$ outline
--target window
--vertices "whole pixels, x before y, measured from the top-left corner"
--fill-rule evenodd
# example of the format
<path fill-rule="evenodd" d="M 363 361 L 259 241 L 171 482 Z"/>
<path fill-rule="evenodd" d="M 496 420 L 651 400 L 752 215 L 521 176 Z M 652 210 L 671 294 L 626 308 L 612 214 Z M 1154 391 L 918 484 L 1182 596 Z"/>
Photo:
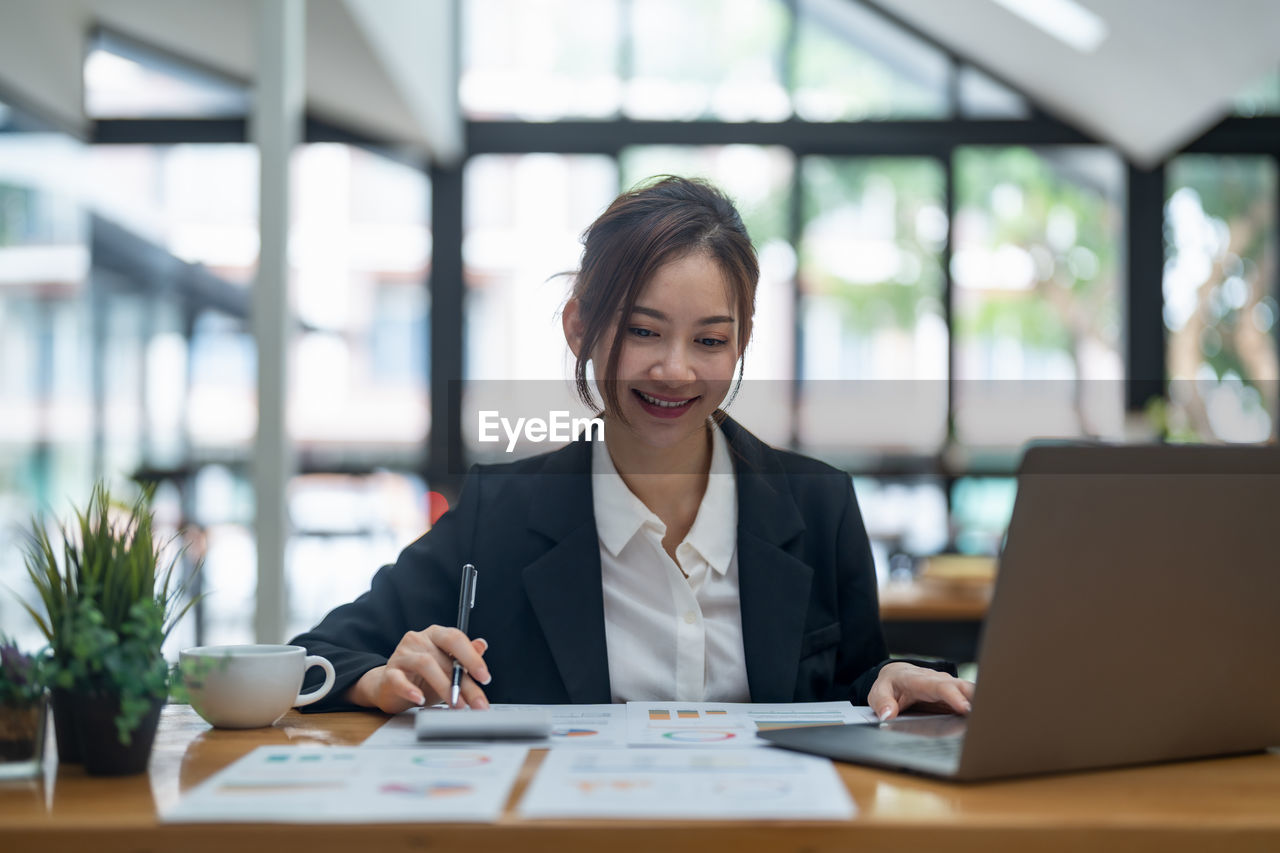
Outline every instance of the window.
<path fill-rule="evenodd" d="M 291 238 L 291 284 L 293 303 L 304 331 L 295 339 L 290 427 L 302 450 L 331 461 L 361 459 L 383 464 L 416 462 L 427 435 L 429 401 L 425 329 L 430 321 L 425 285 L 431 250 L 428 183 L 423 172 L 347 145 L 311 143 L 295 154 L 296 197 Z"/>
<path fill-rule="evenodd" d="M 957 208 L 952 266 L 955 349 L 955 424 L 957 440 L 966 445 L 1017 447 L 1026 440 L 1040 437 L 1119 436 L 1123 430 L 1122 298 L 1119 283 L 1123 218 L 1120 206 L 1123 179 L 1119 159 L 1106 150 L 1079 148 L 1034 149 L 1024 148 L 984 149 L 961 149 L 955 157 Z"/>
<path fill-rule="evenodd" d="M 1245 117 L 1280 115 L 1280 68 L 1263 77 L 1239 93 L 1234 100 L 1234 114 Z"/>
<path fill-rule="evenodd" d="M 463 253 L 466 293 L 463 434 L 473 459 L 510 458 L 503 445 L 479 443 L 478 411 L 500 410 L 504 417 L 547 417 L 553 411 L 572 411 L 574 418 L 587 415 L 565 378 L 572 375 L 572 359 L 565 342 L 559 315 L 581 255 L 580 234 L 617 194 L 618 174 L 615 162 L 606 156 L 519 155 L 471 157 L 464 176 L 465 222 Z M 521 449 L 540 453 L 545 444 Z"/>
<path fill-rule="evenodd" d="M 1165 207 L 1166 264 L 1163 284 L 1169 399 L 1166 429 L 1173 438 L 1235 442 L 1266 441 L 1274 432 L 1279 371 L 1276 346 L 1277 300 L 1277 167 L 1274 158 L 1255 156 L 1184 155 L 1175 159 L 1167 170 L 1167 201 Z"/>
<path fill-rule="evenodd" d="M 625 87 L 624 112 L 629 118 L 677 120 L 712 118 L 724 121 L 775 121 L 787 118 L 792 110 L 781 76 L 787 12 L 781 0 L 648 0 L 630 3 L 631 69 Z"/>
<path fill-rule="evenodd" d="M 801 378 L 800 439 L 807 451 L 829 454 L 845 450 L 931 453 L 939 451 L 946 436 L 948 351 L 941 256 L 948 228 L 943 197 L 944 172 L 939 162 L 917 158 L 848 158 L 806 157 L 802 164 L 802 188 L 805 201 L 799 271 L 803 344 Z"/>
<path fill-rule="evenodd" d="M 462 68 L 459 99 L 466 115 L 479 119 L 514 119 L 541 121 L 570 117 L 603 118 L 618 115 L 622 101 L 621 60 L 622 7 L 618 0 L 593 0 L 589 4 L 569 0 L 470 0 L 460 5 L 463 17 Z"/>
<path fill-rule="evenodd" d="M 92 37 L 84 67 L 85 110 L 90 118 L 221 117 L 247 115 L 250 103 L 248 87 L 188 62 L 147 47 L 115 33 L 99 30 Z"/>
<path fill-rule="evenodd" d="M 940 51 L 910 35 L 861 4 L 839 0 L 800 0 L 797 45 L 791 58 L 796 116 L 808 121 L 823 122 L 895 118 L 945 118 L 951 113 L 947 92 L 951 66 L 949 59 Z"/>

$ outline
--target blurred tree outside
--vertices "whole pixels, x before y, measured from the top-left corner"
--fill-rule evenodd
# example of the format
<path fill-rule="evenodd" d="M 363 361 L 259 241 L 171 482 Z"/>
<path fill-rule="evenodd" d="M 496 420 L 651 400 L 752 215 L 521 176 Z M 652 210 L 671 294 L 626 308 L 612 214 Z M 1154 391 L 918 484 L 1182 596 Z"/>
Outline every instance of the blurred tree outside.
<path fill-rule="evenodd" d="M 1078 432 L 1089 436 L 1107 434 L 1096 405 L 1111 407 L 1111 398 L 1119 393 L 1123 368 L 1119 351 L 1123 322 L 1119 278 L 1123 216 L 1119 203 L 1119 163 L 1102 151 L 1011 148 L 960 148 L 955 157 L 957 212 L 952 269 L 956 285 L 953 296 L 954 326 L 960 353 L 956 378 L 966 380 L 1018 379 L 1069 382 Z"/>
<path fill-rule="evenodd" d="M 1167 338 L 1167 374 L 1170 380 L 1171 426 L 1201 438 L 1234 441 L 1261 441 L 1270 436 L 1277 406 L 1276 294 L 1272 292 L 1276 278 L 1276 218 L 1277 170 L 1272 158 L 1253 156 L 1185 155 L 1175 159 L 1168 168 L 1165 220 L 1166 263 L 1164 285 Z"/>

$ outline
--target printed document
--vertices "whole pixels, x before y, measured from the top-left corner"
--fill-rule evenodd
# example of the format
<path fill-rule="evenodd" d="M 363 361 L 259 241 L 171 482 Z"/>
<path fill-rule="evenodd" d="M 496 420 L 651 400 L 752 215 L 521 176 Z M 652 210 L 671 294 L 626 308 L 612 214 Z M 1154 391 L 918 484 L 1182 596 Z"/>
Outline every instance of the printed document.
<path fill-rule="evenodd" d="M 838 701 L 806 703 L 742 703 L 636 702 L 621 704 L 539 706 L 551 712 L 552 730 L 550 738 L 510 741 L 533 748 L 668 747 L 695 747 L 718 748 L 766 745 L 754 735 L 757 730 L 788 727 L 877 722 L 871 708 Z M 415 739 L 413 710 L 395 716 L 368 737 L 361 747 L 426 747 L 432 744 Z M 494 708 L 526 708 L 535 706 L 497 703 Z"/>
<path fill-rule="evenodd" d="M 374 822 L 494 822 L 500 817 L 527 753 L 526 747 L 503 745 L 479 748 L 381 749 L 288 745 L 259 747 L 182 796 L 176 805 L 161 816 L 167 822 L 367 823 Z"/>
<path fill-rule="evenodd" d="M 624 818 L 846 820 L 854 815 L 855 808 L 831 760 L 774 749 L 717 750 L 696 748 L 679 750 L 644 749 L 570 750 L 549 752 L 521 801 L 519 811 L 523 818 Z"/>
<path fill-rule="evenodd" d="M 631 702 L 627 704 L 628 745 L 634 746 L 723 748 L 761 746 L 767 743 L 756 737 L 755 731 L 790 727 L 877 722 L 870 708 L 837 701 L 818 703 L 700 703 L 678 702 Z"/>

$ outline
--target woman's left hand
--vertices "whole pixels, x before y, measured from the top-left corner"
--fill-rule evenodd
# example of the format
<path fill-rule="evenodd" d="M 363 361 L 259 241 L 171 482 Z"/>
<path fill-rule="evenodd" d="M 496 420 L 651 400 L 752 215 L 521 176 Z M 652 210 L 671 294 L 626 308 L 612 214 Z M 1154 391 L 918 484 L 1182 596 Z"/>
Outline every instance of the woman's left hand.
<path fill-rule="evenodd" d="M 869 693 L 868 703 L 882 722 L 893 718 L 911 706 L 923 710 L 969 714 L 975 687 L 974 683 L 962 680 L 945 673 L 899 661 L 889 663 L 882 667 Z"/>

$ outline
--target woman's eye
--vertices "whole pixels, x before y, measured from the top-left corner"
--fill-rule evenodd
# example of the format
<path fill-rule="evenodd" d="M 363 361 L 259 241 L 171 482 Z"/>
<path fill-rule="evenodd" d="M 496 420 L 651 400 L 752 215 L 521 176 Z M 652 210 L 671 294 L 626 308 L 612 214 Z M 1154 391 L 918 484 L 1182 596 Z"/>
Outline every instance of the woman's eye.
<path fill-rule="evenodd" d="M 655 334 L 652 330 L 638 327 L 630 327 L 628 330 L 629 333 L 638 337 L 650 337 Z"/>
<path fill-rule="evenodd" d="M 697 342 L 709 347 L 715 347 L 727 345 L 728 341 L 726 340 L 711 338 L 700 338 Z"/>

